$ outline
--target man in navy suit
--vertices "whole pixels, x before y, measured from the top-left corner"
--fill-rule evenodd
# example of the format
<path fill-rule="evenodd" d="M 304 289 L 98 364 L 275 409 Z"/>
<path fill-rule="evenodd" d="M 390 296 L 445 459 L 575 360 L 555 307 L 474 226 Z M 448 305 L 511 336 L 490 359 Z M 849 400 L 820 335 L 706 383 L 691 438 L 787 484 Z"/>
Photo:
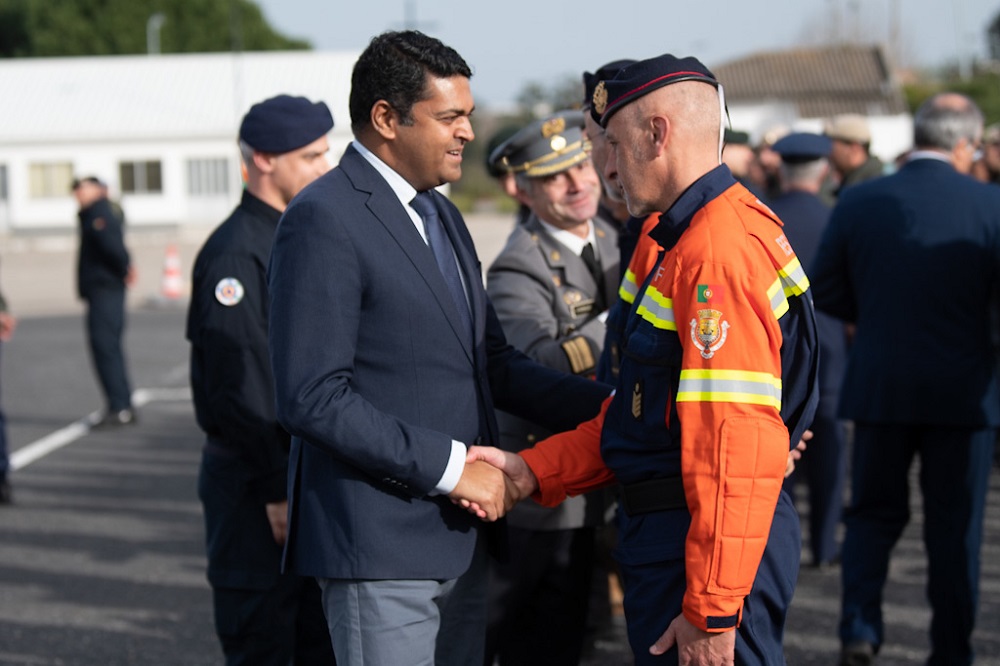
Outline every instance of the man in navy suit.
<path fill-rule="evenodd" d="M 932 610 L 930 664 L 971 664 L 974 657 L 970 641 L 976 614 L 983 515 L 996 427 L 1000 421 L 1000 397 L 990 344 L 990 306 L 1000 273 L 1000 192 L 967 176 L 983 131 L 982 114 L 970 99 L 947 92 L 927 100 L 915 114 L 915 151 L 897 174 L 847 189 L 834 210 L 811 276 L 816 307 L 857 325 L 841 396 L 841 415 L 856 422 L 851 474 L 852 496 L 845 518 L 846 532 L 842 555 L 841 664 L 870 664 L 883 639 L 881 601 L 891 552 L 909 518 L 908 477 L 914 456 L 921 457 L 919 482 L 923 498 L 925 544 L 928 555 L 928 595 Z"/>
<path fill-rule="evenodd" d="M 464 145 L 472 140 L 470 68 L 456 51 L 416 31 L 388 32 L 373 39 L 354 66 L 349 106 L 355 139 L 336 168 L 309 185 L 289 204 L 276 233 L 269 270 L 271 359 L 275 377 L 278 420 L 291 435 L 286 569 L 318 578 L 338 664 L 481 664 L 485 631 L 486 534 L 497 525 L 485 525 L 453 502 L 474 502 L 487 519 L 496 519 L 505 509 L 504 475 L 480 460 L 466 464 L 467 445 L 498 440 L 493 406 L 561 431 L 595 414 L 610 388 L 537 365 L 508 345 L 486 296 L 472 239 L 457 209 L 433 188 L 460 178 Z"/>
<path fill-rule="evenodd" d="M 838 418 L 837 407 L 846 362 L 847 338 L 844 323 L 828 314 L 816 312 L 816 320 L 820 346 L 820 400 L 814 420 L 810 426 L 813 436 L 798 468 L 785 481 L 785 489 L 792 495 L 796 481 L 804 480 L 808 489 L 810 546 L 813 566 L 828 567 L 838 559 L 837 529 L 841 518 L 846 456 L 846 434 L 843 421 Z M 830 169 L 827 157 L 831 150 L 831 140 L 824 136 L 807 133 L 792 133 L 774 142 L 772 149 L 781 157 L 780 176 L 782 192 L 768 203 L 784 224 L 784 231 L 808 276 L 812 275 L 817 249 L 831 213 L 830 207 L 818 196 Z"/>

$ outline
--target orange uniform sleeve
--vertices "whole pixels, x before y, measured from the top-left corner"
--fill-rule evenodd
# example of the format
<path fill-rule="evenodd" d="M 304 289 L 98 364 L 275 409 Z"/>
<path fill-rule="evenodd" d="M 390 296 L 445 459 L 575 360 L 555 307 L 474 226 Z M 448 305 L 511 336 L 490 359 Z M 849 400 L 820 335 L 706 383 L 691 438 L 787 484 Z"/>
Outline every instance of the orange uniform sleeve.
<path fill-rule="evenodd" d="M 789 446 L 788 432 L 781 419 L 781 331 L 769 297 L 777 277 L 762 251 L 760 266 L 738 261 L 705 263 L 679 269 L 675 276 L 673 304 L 683 353 L 676 407 L 681 425 L 682 477 L 692 520 L 685 544 L 686 588 L 682 609 L 688 621 L 705 631 L 728 631 L 739 624 L 744 597 L 750 593 L 767 541 L 784 472 Z"/>
<path fill-rule="evenodd" d="M 574 430 L 554 435 L 519 453 L 525 460 L 539 481 L 539 490 L 532 498 L 544 506 L 556 506 L 570 496 L 574 496 L 611 485 L 615 480 L 613 474 L 605 465 L 600 451 L 601 433 L 606 413 L 612 397 L 608 397 L 604 402 L 599 413 L 595 418 L 581 424 Z"/>

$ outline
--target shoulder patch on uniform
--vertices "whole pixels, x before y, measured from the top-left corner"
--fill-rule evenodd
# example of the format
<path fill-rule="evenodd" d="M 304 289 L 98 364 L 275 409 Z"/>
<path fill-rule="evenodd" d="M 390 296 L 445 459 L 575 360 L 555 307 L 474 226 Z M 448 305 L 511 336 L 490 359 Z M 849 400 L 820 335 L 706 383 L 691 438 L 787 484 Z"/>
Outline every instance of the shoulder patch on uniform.
<path fill-rule="evenodd" d="M 241 282 L 237 279 L 233 277 L 227 277 L 220 280 L 215 287 L 215 296 L 217 301 L 221 304 L 228 307 L 237 305 L 242 299 L 244 295 L 244 288 Z"/>
<path fill-rule="evenodd" d="M 699 351 L 702 357 L 710 360 L 725 343 L 730 325 L 727 321 L 722 319 L 724 315 L 721 311 L 713 309 L 702 309 L 697 311 L 698 317 L 691 320 L 690 325 L 692 341 Z"/>

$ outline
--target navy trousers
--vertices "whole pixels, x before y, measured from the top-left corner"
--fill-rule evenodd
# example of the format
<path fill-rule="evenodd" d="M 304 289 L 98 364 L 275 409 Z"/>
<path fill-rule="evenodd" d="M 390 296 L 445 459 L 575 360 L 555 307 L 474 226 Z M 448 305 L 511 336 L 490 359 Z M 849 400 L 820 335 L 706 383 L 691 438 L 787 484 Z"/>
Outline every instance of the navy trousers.
<path fill-rule="evenodd" d="M 927 663 L 954 666 L 973 663 L 971 640 L 976 615 L 984 509 L 994 445 L 994 430 L 857 423 L 852 458 L 852 497 L 845 515 L 846 534 L 842 554 L 842 609 L 839 634 L 843 643 L 865 640 L 878 647 L 885 640 L 881 604 L 891 553 L 909 519 L 909 471 L 915 455 L 920 455 L 919 483 L 923 500 L 925 545 L 928 557 L 927 595 L 932 608 L 931 655 Z"/>
<path fill-rule="evenodd" d="M 88 305 L 86 320 L 87 334 L 92 358 L 99 381 L 106 399 L 108 410 L 113 412 L 131 407 L 131 390 L 126 370 L 123 347 L 123 335 L 125 324 L 124 302 L 125 298 L 125 287 L 91 289 L 86 298 Z"/>
<path fill-rule="evenodd" d="M 777 666 L 785 663 L 782 641 L 786 615 L 793 596 L 799 567 L 801 542 L 798 516 L 789 496 L 782 491 L 779 497 L 766 548 L 751 592 L 745 599 L 741 624 L 736 631 L 735 663 L 746 666 Z M 650 665 L 665 666 L 679 663 L 676 646 L 663 655 L 655 657 L 649 653 L 649 647 L 658 640 L 679 613 L 685 589 L 684 561 L 682 554 L 676 560 L 637 564 L 620 563 L 625 591 L 624 603 L 629 639 L 637 666 Z"/>

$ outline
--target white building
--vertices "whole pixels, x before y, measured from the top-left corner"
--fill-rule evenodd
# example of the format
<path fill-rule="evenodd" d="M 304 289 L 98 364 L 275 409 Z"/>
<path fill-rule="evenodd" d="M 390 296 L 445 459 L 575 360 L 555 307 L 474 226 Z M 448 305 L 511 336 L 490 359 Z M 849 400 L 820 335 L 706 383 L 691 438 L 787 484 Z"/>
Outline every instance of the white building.
<path fill-rule="evenodd" d="M 195 224 L 215 224 L 224 219 L 239 200 L 242 184 L 237 135 L 242 116 L 252 104 L 282 92 L 328 103 L 336 124 L 330 135 L 331 162 L 335 164 L 351 138 L 348 105 L 351 72 L 358 52 L 272 52 L 24 59 L 0 59 L 0 221 L 0 231 L 63 229 L 76 225 L 76 203 L 69 189 L 73 177 L 95 175 L 109 184 L 112 198 L 120 199 L 130 228 Z"/>
<path fill-rule="evenodd" d="M 780 125 L 798 131 L 822 132 L 824 120 L 838 114 L 853 113 L 866 115 L 872 136 L 871 152 L 889 164 L 901 153 L 911 148 L 913 125 L 900 82 L 894 76 L 889 62 L 879 46 L 840 45 L 812 47 L 756 54 L 711 68 L 724 86 L 733 129 L 748 132 L 756 144 L 769 129 Z"/>

